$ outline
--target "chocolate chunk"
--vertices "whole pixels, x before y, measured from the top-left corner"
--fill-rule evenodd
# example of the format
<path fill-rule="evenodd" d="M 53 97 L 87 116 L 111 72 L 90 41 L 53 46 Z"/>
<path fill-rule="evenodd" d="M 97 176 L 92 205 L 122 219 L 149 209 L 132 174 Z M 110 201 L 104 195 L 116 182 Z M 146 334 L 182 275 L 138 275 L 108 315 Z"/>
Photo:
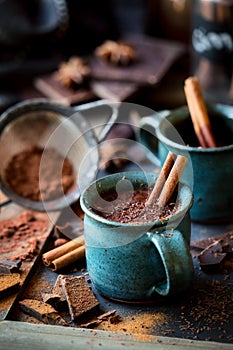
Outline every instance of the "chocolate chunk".
<path fill-rule="evenodd" d="M 14 273 L 18 273 L 22 263 L 22 261 L 20 260 L 13 261 L 9 260 L 4 260 L 0 262 L 0 274 L 7 274 Z"/>
<path fill-rule="evenodd" d="M 66 321 L 62 318 L 52 306 L 42 301 L 30 299 L 25 299 L 21 301 L 20 300 L 19 304 L 22 310 L 23 311 L 33 317 L 47 324 L 56 325 L 60 325 L 64 326 L 67 325 Z"/>
<path fill-rule="evenodd" d="M 76 90 L 63 86 L 57 80 L 54 73 L 46 76 L 37 77 L 34 82 L 35 87 L 39 91 L 45 96 L 55 101 L 59 101 L 59 103 L 63 103 L 69 105 L 71 105 L 91 100 L 91 99 L 96 98 L 94 94 L 90 89 L 85 87 L 81 87 Z"/>
<path fill-rule="evenodd" d="M 224 252 L 229 253 L 233 253 L 233 232 L 229 232 L 228 234 L 223 237 L 220 241 L 221 244 Z"/>
<path fill-rule="evenodd" d="M 53 288 L 52 294 L 57 295 L 61 296 L 60 297 L 61 302 L 62 301 L 66 301 L 66 296 L 62 286 L 62 281 L 63 275 L 58 275 L 57 279 Z"/>
<path fill-rule="evenodd" d="M 0 275 L 0 299 L 4 298 L 18 291 L 20 284 L 20 274 L 16 273 L 11 273 L 13 274 L 8 274 Z"/>
<path fill-rule="evenodd" d="M 201 250 L 206 248 L 210 245 L 217 241 L 218 241 L 221 243 L 224 252 L 233 252 L 233 231 L 228 231 L 216 237 L 211 237 L 199 240 L 192 241 L 191 243 L 191 247 L 192 249 Z"/>
<path fill-rule="evenodd" d="M 81 324 L 78 326 L 85 328 L 94 328 L 98 326 L 101 322 L 100 320 L 94 320 L 87 323 Z"/>
<path fill-rule="evenodd" d="M 42 293 L 42 297 L 44 302 L 49 304 L 53 306 L 56 310 L 63 310 L 68 307 L 65 293 L 62 286 L 62 281 L 63 275 L 58 275 L 58 276 L 55 283 L 51 293 Z"/>
<path fill-rule="evenodd" d="M 116 324 L 120 322 L 121 320 L 120 316 L 116 314 L 116 310 L 111 310 L 99 316 L 96 317 L 98 318 L 87 323 L 82 324 L 78 325 L 81 327 L 90 328 L 94 328 L 100 324 L 102 322 L 108 320 L 112 324 Z"/>
<path fill-rule="evenodd" d="M 216 265 L 220 264 L 225 257 L 226 257 L 227 253 L 223 252 L 221 242 L 220 244 L 220 240 L 218 240 L 207 247 L 198 255 L 198 259 L 200 263 L 201 266 L 207 266 Z"/>
<path fill-rule="evenodd" d="M 42 293 L 42 297 L 44 302 L 51 305 L 52 306 L 56 309 L 58 304 L 59 304 L 61 299 L 60 295 L 56 294 Z"/>
<path fill-rule="evenodd" d="M 121 102 L 125 101 L 131 97 L 133 97 L 139 91 L 139 87 L 137 84 L 130 82 L 126 82 L 99 80 L 91 80 L 90 85 L 95 95 L 101 98 L 110 100 L 114 102 Z"/>
<path fill-rule="evenodd" d="M 92 292 L 87 282 L 86 281 L 84 276 L 63 276 L 62 281 L 63 290 L 64 290 L 68 304 L 71 317 L 72 320 L 76 320 L 80 316 L 84 314 L 93 309 L 99 305 L 98 301 Z"/>
<path fill-rule="evenodd" d="M 109 311 L 97 317 L 99 320 L 106 320 L 110 317 L 115 316 L 116 312 L 116 310 L 112 310 L 110 311 Z"/>
<path fill-rule="evenodd" d="M 94 80 L 103 80 L 120 81 L 131 82 L 144 85 L 157 85 L 175 61 L 184 53 L 186 49 L 183 44 L 145 36 L 142 37 L 132 37 L 124 38 L 124 43 L 135 48 L 137 56 L 137 60 L 126 67 L 124 66 L 114 65 L 94 55 L 89 58 L 89 63 L 91 70 L 91 75 Z"/>

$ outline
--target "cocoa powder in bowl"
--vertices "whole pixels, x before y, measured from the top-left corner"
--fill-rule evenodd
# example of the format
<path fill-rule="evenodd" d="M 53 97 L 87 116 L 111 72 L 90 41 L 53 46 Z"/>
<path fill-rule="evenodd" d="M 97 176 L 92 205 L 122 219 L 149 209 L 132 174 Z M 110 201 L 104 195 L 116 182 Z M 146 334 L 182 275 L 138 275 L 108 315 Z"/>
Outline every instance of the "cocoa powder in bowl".
<path fill-rule="evenodd" d="M 5 182 L 10 189 L 20 196 L 35 201 L 47 201 L 56 199 L 70 192 L 75 189 L 75 173 L 72 165 L 68 158 L 65 158 L 52 148 L 42 148 L 35 146 L 33 146 L 14 155 L 7 164 L 4 170 L 4 176 Z"/>

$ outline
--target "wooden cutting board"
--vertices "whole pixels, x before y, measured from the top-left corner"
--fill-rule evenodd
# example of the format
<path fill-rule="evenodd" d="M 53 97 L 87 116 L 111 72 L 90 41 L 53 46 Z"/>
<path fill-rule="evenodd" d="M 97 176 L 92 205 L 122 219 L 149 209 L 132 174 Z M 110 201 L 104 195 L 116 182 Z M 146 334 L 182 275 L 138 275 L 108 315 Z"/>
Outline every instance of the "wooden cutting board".
<path fill-rule="evenodd" d="M 33 255 L 33 257 L 23 260 L 21 266 L 19 270 L 20 276 L 20 288 L 14 293 L 4 298 L 0 299 L 0 321 L 6 318 L 9 311 L 13 305 L 22 293 L 25 288 L 30 276 L 33 272 L 33 269 L 38 262 L 40 256 L 52 231 L 54 225 L 60 213 L 58 212 L 54 212 L 49 214 L 40 212 L 31 212 L 36 219 L 40 220 L 45 220 L 47 223 L 46 229 L 41 232 L 39 229 L 34 231 L 34 235 L 37 242 L 37 247 L 36 251 Z M 22 256 L 25 254 L 28 247 L 26 240 L 21 242 L 21 245 L 19 242 L 15 244 L 14 239 L 14 235 L 8 238 L 8 247 L 12 247 L 12 250 L 2 248 L 0 255 L 0 261 L 12 259 L 15 256 Z M 18 216 L 29 211 L 18 205 L 11 203 L 1 209 L 0 214 L 0 221 L 1 223 L 6 220 L 11 219 L 15 220 Z M 7 244 L 7 243 L 2 240 L 1 244 Z"/>

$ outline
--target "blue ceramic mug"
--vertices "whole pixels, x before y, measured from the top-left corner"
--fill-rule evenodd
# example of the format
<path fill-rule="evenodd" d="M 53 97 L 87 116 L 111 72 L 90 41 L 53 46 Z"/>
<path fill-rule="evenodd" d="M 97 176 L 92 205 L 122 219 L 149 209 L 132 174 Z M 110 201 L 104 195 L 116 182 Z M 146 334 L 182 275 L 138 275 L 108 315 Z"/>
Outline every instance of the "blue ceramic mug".
<path fill-rule="evenodd" d="M 96 207 L 105 196 L 115 191 L 125 193 L 126 188 L 131 190 L 151 186 L 155 183 L 157 175 L 153 173 L 146 173 L 137 171 L 113 174 L 97 180 L 86 189 L 81 196 L 81 206 L 85 214 L 84 219 L 84 232 L 86 248 L 86 256 L 87 268 L 91 281 L 98 291 L 108 297 L 125 301 L 132 301 L 147 300 L 158 294 L 165 296 L 177 293 L 186 290 L 192 281 L 193 273 L 193 264 L 189 248 L 191 227 L 189 214 L 193 199 L 190 189 L 184 184 L 179 185 L 177 202 L 179 202 L 178 210 L 167 219 L 144 223 L 121 223 L 111 221 L 95 213 Z M 105 202 L 106 208 L 109 202 Z"/>
<path fill-rule="evenodd" d="M 194 202 L 190 212 L 192 220 L 204 223 L 217 222 L 233 220 L 233 114 L 233 106 L 217 104 L 207 105 L 208 112 L 213 127 L 213 131 L 218 143 L 218 147 L 214 148 L 202 148 L 198 146 L 191 119 L 188 109 L 186 106 L 173 110 L 142 118 L 137 131 L 137 139 L 146 149 L 146 154 L 152 162 L 158 165 L 162 165 L 169 150 L 177 154 L 182 154 L 189 158 L 190 161 L 183 174 L 181 179 L 185 183 L 193 190 L 194 198 Z"/>

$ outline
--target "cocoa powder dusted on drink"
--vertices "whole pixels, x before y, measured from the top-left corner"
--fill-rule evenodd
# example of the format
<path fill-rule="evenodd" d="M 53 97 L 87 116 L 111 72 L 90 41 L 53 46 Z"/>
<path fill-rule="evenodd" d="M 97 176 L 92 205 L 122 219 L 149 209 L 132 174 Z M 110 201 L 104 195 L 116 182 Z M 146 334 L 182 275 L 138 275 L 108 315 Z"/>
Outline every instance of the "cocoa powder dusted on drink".
<path fill-rule="evenodd" d="M 48 200 L 53 200 L 59 198 L 65 193 L 69 192 L 75 186 L 75 176 L 73 167 L 69 160 L 61 155 L 53 148 L 42 148 L 33 146 L 30 148 L 22 151 L 14 155 L 7 164 L 4 174 L 5 181 L 9 188 L 22 197 L 35 201 Z"/>
<path fill-rule="evenodd" d="M 176 212 L 179 206 L 175 202 L 175 194 L 171 199 L 162 209 L 156 203 L 156 202 L 148 206 L 145 205 L 147 198 L 148 200 L 149 195 L 152 190 L 151 188 L 143 188 L 132 191 L 134 192 L 130 191 L 120 195 L 120 200 L 115 193 L 104 195 L 99 203 L 97 203 L 93 209 L 97 214 L 109 220 L 110 221 L 124 223 L 143 223 L 150 222 L 158 220 L 162 220 L 168 217 Z"/>

